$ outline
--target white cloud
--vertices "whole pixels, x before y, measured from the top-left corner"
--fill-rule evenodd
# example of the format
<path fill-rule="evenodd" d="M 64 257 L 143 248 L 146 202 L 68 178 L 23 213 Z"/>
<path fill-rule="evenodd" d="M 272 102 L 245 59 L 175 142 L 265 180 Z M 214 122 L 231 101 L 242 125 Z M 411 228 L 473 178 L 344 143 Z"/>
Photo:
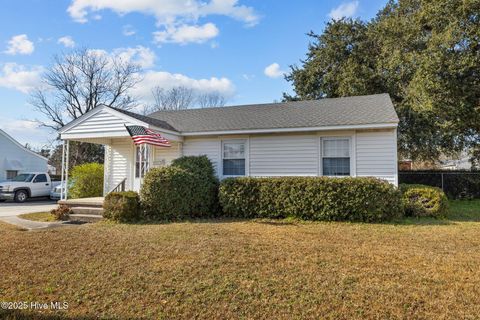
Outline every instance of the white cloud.
<path fill-rule="evenodd" d="M 76 43 L 75 42 L 71 36 L 65 36 L 60 38 L 59 38 L 57 42 L 60 44 L 61 44 L 68 48 L 72 48 L 75 47 Z"/>
<path fill-rule="evenodd" d="M 264 70 L 264 74 L 268 77 L 273 78 L 277 78 L 283 76 L 286 72 L 280 69 L 280 65 L 277 63 L 272 63 L 271 65 L 267 66 Z"/>
<path fill-rule="evenodd" d="M 8 46 L 6 51 L 4 52 L 11 55 L 21 54 L 26 55 L 32 54 L 34 50 L 34 46 L 33 42 L 29 40 L 27 35 L 25 34 L 20 34 L 22 35 L 17 35 L 12 37 L 8 42 Z"/>
<path fill-rule="evenodd" d="M 89 49 L 88 52 L 90 55 L 105 56 L 112 58 L 115 56 L 120 57 L 123 61 L 132 63 L 136 64 L 142 68 L 152 68 L 155 64 L 156 56 L 154 52 L 150 48 L 144 47 L 139 45 L 135 47 L 117 48 L 109 52 L 103 49 Z"/>
<path fill-rule="evenodd" d="M 122 30 L 123 35 L 128 36 L 132 36 L 136 34 L 136 30 L 132 27 L 134 26 L 128 25 L 124 25 L 123 28 L 123 32 Z"/>
<path fill-rule="evenodd" d="M 155 16 L 157 23 L 157 27 L 162 28 L 154 33 L 155 41 L 159 43 L 165 42 L 184 43 L 191 42 L 202 43 L 218 35 L 218 30 L 216 26 L 210 22 L 200 26 L 197 23 L 199 19 L 212 15 L 220 15 L 229 17 L 243 22 L 248 26 L 252 26 L 258 23 L 260 17 L 255 13 L 254 8 L 239 4 L 239 0 L 127 0 L 72 0 L 71 4 L 67 10 L 71 17 L 76 21 L 80 23 L 84 23 L 88 21 L 92 14 L 102 10 L 111 10 L 121 15 L 135 12 Z M 128 35 L 132 35 L 132 31 L 124 30 L 124 34 Z"/>
<path fill-rule="evenodd" d="M 227 78 L 220 78 L 214 77 L 202 79 L 194 79 L 182 74 L 176 74 L 163 71 L 148 71 L 141 75 L 142 81 L 131 91 L 135 96 L 144 98 L 150 103 L 153 101 L 148 101 L 151 97 L 151 92 L 154 87 L 159 86 L 167 90 L 179 86 L 190 88 L 198 92 L 206 93 L 213 92 L 218 92 L 226 98 L 231 98 L 235 92 L 235 88 L 232 82 Z"/>
<path fill-rule="evenodd" d="M 82 23 L 87 22 L 89 13 L 97 12 L 103 10 L 111 10 L 120 15 L 136 12 L 155 16 L 159 25 L 170 24 L 178 20 L 185 21 L 197 21 L 199 17 L 204 17 L 208 15 L 223 15 L 231 17 L 244 22 L 249 25 L 253 25 L 257 23 L 259 18 L 251 7 L 238 4 L 238 0 L 212 0 L 208 1 L 192 0 L 185 1 L 173 0 L 124 0 L 120 1 L 116 0 L 73 0 L 67 11 L 75 21 Z"/>
<path fill-rule="evenodd" d="M 113 54 L 118 56 L 125 61 L 128 61 L 136 64 L 143 68 L 149 68 L 153 67 L 155 63 L 156 57 L 155 53 L 149 48 L 144 47 L 140 45 L 132 48 L 118 48 L 113 50 Z"/>
<path fill-rule="evenodd" d="M 167 27 L 164 31 L 160 31 L 154 32 L 154 39 L 155 43 L 159 44 L 164 43 L 178 43 L 183 44 L 192 43 L 203 43 L 211 39 L 216 37 L 219 33 L 218 28 L 212 23 L 207 23 L 201 26 L 193 25 L 182 25 L 178 27 Z"/>
<path fill-rule="evenodd" d="M 11 119 L 11 118 L 0 117 L 0 129 L 4 130 L 8 134 L 23 145 L 27 143 L 32 147 L 37 148 L 41 148 L 45 146 L 49 145 L 48 141 L 52 136 L 48 129 L 39 127 L 38 123 L 34 121 L 30 120 Z"/>
<path fill-rule="evenodd" d="M 14 89 L 24 93 L 28 93 L 36 87 L 38 87 L 41 83 L 41 75 L 44 71 L 44 67 L 38 66 L 28 67 L 14 63 L 5 63 L 0 69 L 0 87 L 6 87 L 4 88 Z"/>
<path fill-rule="evenodd" d="M 348 18 L 352 17 L 357 13 L 359 5 L 359 1 L 353 1 L 349 2 L 343 3 L 337 7 L 332 9 L 328 15 L 331 19 L 338 20 L 344 17 Z"/>

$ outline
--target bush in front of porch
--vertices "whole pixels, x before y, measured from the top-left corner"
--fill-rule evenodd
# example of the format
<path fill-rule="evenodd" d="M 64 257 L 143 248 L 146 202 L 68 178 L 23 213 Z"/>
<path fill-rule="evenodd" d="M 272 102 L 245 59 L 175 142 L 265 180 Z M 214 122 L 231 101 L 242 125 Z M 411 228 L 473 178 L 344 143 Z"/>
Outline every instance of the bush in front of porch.
<path fill-rule="evenodd" d="M 140 193 L 141 200 L 144 212 L 145 218 L 153 220 L 178 220 L 188 218 L 204 218 L 214 216 L 218 210 L 217 191 L 218 193 L 218 182 L 214 172 L 213 166 L 209 159 L 205 156 L 194 156 L 190 157 L 182 157 L 174 161 L 171 166 L 167 167 L 151 169 L 145 176 Z"/>
<path fill-rule="evenodd" d="M 69 191 L 69 197 L 73 199 L 79 198 L 100 197 L 103 195 L 104 169 L 104 165 L 97 163 L 88 163 L 76 166 L 72 169 L 70 178 L 73 184 Z"/>

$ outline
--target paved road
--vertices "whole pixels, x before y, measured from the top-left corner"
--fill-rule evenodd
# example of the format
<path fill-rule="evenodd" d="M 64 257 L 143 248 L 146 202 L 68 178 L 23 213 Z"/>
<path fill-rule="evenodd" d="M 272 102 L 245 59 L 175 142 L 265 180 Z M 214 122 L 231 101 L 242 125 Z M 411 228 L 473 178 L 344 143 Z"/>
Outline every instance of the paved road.
<path fill-rule="evenodd" d="M 57 207 L 56 202 L 49 200 L 31 200 L 33 201 L 28 201 L 22 204 L 17 203 L 13 202 L 8 202 L 0 203 L 0 217 L 17 216 L 21 214 L 27 213 L 44 212 L 49 211 Z"/>

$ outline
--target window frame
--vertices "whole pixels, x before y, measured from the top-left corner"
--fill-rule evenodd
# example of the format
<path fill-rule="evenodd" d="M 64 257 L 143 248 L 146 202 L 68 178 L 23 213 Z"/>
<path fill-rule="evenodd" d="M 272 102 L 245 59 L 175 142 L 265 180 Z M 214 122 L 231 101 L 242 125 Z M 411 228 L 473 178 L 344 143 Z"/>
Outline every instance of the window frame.
<path fill-rule="evenodd" d="M 320 139 L 320 156 L 319 163 L 320 171 L 320 176 L 341 178 L 344 177 L 350 177 L 355 176 L 354 171 L 354 156 L 353 141 L 352 136 L 321 136 Z M 324 157 L 324 141 L 334 141 L 338 140 L 348 140 L 349 162 L 349 175 L 324 175 L 323 158 L 336 158 L 334 157 Z M 345 157 L 340 157 L 343 158 Z"/>
<path fill-rule="evenodd" d="M 248 154 L 249 147 L 249 143 L 248 139 L 244 138 L 240 139 L 231 139 L 221 140 L 220 149 L 221 157 L 221 161 L 220 176 L 223 178 L 236 177 L 240 177 L 249 176 L 249 152 Z M 244 160 L 245 162 L 245 174 L 243 175 L 225 175 L 224 172 L 224 160 Z M 225 158 L 224 155 L 224 145 L 231 143 L 243 143 L 244 145 L 244 158 Z"/>

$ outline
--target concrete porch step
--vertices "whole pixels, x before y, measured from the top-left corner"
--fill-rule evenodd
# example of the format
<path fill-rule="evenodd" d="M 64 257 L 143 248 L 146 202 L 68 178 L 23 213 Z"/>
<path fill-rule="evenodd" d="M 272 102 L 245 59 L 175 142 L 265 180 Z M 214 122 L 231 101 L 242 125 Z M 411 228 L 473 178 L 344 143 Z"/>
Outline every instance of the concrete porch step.
<path fill-rule="evenodd" d="M 102 220 L 104 216 L 100 215 L 88 214 L 70 214 L 69 217 L 69 221 L 76 222 L 97 222 Z"/>

